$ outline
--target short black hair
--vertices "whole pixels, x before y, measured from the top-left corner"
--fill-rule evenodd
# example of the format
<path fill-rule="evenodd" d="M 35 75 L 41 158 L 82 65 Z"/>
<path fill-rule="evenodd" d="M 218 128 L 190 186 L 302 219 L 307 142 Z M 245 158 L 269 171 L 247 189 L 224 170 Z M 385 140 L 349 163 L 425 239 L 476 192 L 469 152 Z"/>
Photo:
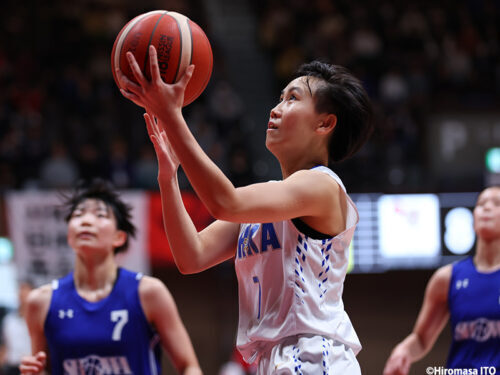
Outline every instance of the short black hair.
<path fill-rule="evenodd" d="M 314 77 L 323 81 L 313 94 L 308 80 L 309 89 L 315 101 L 315 108 L 318 113 L 331 113 L 337 115 L 337 123 L 329 142 L 329 162 L 339 162 L 352 156 L 360 149 L 373 133 L 373 109 L 368 95 L 361 82 L 351 74 L 349 70 L 342 66 L 329 64 L 319 61 L 312 62 L 301 65 L 296 72 L 295 77 Z"/>
<path fill-rule="evenodd" d="M 114 249 L 115 254 L 126 251 L 129 243 L 129 236 L 135 236 L 136 228 L 131 221 L 131 213 L 132 207 L 123 201 L 110 182 L 102 179 L 94 179 L 90 181 L 83 182 L 78 185 L 70 196 L 64 196 L 65 200 L 64 205 L 66 209 L 66 214 L 65 219 L 67 223 L 78 205 L 85 200 L 90 199 L 95 199 L 104 202 L 107 206 L 111 208 L 115 217 L 117 225 L 117 229 L 124 231 L 127 235 L 125 243 L 121 246 Z"/>

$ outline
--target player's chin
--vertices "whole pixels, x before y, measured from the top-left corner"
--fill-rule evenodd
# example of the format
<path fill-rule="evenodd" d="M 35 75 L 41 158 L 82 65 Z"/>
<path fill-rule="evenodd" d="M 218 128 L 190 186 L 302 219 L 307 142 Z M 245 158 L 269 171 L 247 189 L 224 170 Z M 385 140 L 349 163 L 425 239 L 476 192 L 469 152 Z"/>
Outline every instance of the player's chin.
<path fill-rule="evenodd" d="M 266 141 L 265 143 L 267 150 L 271 152 L 275 157 L 277 155 L 275 154 L 272 142 L 269 142 L 267 138 L 266 137 Z"/>
<path fill-rule="evenodd" d="M 85 239 L 83 240 L 78 240 L 73 243 L 72 246 L 77 252 L 77 253 L 88 254 L 92 254 L 102 252 L 105 250 L 102 250 L 109 247 L 104 245 L 103 244 L 95 240 Z"/>
<path fill-rule="evenodd" d="M 266 141 L 265 143 L 268 150 L 272 152 L 274 148 L 275 149 L 276 149 L 278 144 L 279 144 L 279 140 L 276 133 L 272 130 L 267 130 L 266 135 Z"/>

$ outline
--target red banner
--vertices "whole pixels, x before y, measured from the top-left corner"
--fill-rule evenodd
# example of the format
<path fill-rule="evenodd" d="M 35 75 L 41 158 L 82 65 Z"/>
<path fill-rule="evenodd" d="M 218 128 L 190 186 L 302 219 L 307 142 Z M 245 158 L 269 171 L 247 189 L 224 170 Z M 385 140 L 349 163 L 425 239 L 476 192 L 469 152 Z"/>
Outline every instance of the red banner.
<path fill-rule="evenodd" d="M 175 264 L 173 258 L 164 230 L 161 201 L 161 197 L 159 192 L 151 192 L 149 195 L 149 222 L 147 227 L 149 228 L 149 245 L 151 265 L 156 267 Z M 183 203 L 187 211 L 194 223 L 199 232 L 214 220 L 204 205 L 194 193 L 185 191 L 182 194 Z"/>

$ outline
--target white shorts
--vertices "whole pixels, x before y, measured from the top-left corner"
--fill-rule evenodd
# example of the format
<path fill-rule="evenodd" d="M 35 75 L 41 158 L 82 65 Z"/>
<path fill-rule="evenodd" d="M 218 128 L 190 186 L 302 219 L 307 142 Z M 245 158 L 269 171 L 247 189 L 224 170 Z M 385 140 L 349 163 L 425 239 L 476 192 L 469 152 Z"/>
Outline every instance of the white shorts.
<path fill-rule="evenodd" d="M 261 355 L 258 365 L 257 375 L 286 375 L 290 374 L 313 375 L 361 375 L 360 367 L 354 354 L 351 348 L 337 341 L 320 336 L 304 335 L 298 335 L 286 338 Z"/>

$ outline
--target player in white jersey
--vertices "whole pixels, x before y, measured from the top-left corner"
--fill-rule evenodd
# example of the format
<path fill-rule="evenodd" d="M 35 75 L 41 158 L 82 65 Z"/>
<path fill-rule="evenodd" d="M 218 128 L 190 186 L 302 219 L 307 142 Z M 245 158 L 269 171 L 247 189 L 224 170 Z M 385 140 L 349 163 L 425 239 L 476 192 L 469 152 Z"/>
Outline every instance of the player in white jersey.
<path fill-rule="evenodd" d="M 266 136 L 266 145 L 279 161 L 283 180 L 262 183 L 236 188 L 203 151 L 192 135 L 182 115 L 183 94 L 194 68 L 190 66 L 179 82 L 170 86 L 160 79 L 155 48 L 150 46 L 151 81 L 145 78 L 132 54 L 127 55 L 138 84 L 130 81 L 118 70 L 123 95 L 146 109 L 145 120 L 160 163 L 158 179 L 161 191 L 165 229 L 178 269 L 184 273 L 197 273 L 235 256 L 239 287 L 240 315 L 237 346 L 247 361 L 258 361 L 258 374 L 360 374 L 360 369 L 355 357 L 361 346 L 344 310 L 341 298 L 346 271 L 348 246 L 358 219 L 357 213 L 340 180 L 326 165 L 350 157 L 364 144 L 372 130 L 370 101 L 360 82 L 342 67 L 318 62 L 302 65 L 296 76 L 282 92 L 279 102 L 271 111 Z M 198 233 L 183 205 L 177 180 L 177 170 L 180 163 L 198 195 L 217 220 L 205 229 Z"/>

